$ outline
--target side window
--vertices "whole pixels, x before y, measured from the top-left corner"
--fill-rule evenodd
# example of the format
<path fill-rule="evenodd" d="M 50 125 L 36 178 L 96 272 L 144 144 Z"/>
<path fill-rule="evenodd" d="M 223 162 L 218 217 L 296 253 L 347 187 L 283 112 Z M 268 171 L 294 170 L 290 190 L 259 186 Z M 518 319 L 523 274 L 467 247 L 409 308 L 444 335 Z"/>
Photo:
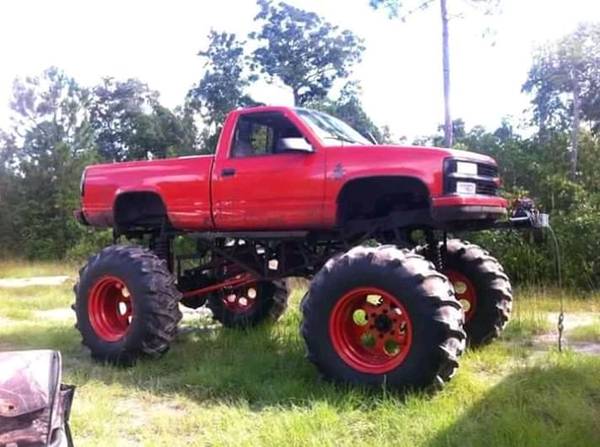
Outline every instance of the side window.
<path fill-rule="evenodd" d="M 264 155 L 275 154 L 282 145 L 277 143 L 283 138 L 296 137 L 303 137 L 298 130 L 285 116 L 280 113 L 267 112 L 269 113 L 253 113 L 245 115 L 241 115 L 238 119 L 232 142 L 231 157 L 237 158 Z"/>
<path fill-rule="evenodd" d="M 266 125 L 258 123 L 251 123 L 250 141 L 250 145 L 254 151 L 254 155 L 263 155 L 271 152 L 273 137 L 274 130 Z"/>

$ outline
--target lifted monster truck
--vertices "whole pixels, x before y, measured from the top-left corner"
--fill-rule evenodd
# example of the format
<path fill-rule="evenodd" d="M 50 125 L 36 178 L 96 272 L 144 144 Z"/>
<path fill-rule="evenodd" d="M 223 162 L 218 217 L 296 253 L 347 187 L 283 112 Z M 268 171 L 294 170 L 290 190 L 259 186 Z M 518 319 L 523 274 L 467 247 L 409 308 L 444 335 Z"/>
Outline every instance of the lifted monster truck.
<path fill-rule="evenodd" d="M 492 228 L 505 222 L 507 202 L 497 195 L 499 180 L 495 160 L 475 153 L 428 147 L 405 147 L 373 144 L 340 120 L 323 113 L 300 108 L 258 107 L 232 111 L 225 121 L 215 155 L 88 166 L 81 181 L 82 208 L 76 214 L 80 223 L 114 230 L 114 244 L 89 259 L 75 288 L 77 326 L 94 359 L 128 365 L 143 355 L 158 356 L 168 350 L 182 315 L 178 303 L 195 308 L 206 304 L 221 323 L 229 327 L 246 327 L 281 316 L 286 306 L 287 293 L 284 278 L 294 276 L 313 278 L 310 288 L 302 301 L 302 331 L 309 358 L 324 376 L 335 381 L 373 385 L 383 384 L 402 389 L 438 386 L 452 378 L 469 337 L 471 345 L 481 345 L 498 336 L 510 316 L 512 300 L 510 282 L 499 262 L 478 246 L 446 236 L 450 232 Z M 176 255 L 173 247 L 183 243 L 195 247 L 190 255 Z M 140 245 L 116 245 L 121 238 L 136 240 Z M 416 248 L 416 230 L 427 243 Z"/>

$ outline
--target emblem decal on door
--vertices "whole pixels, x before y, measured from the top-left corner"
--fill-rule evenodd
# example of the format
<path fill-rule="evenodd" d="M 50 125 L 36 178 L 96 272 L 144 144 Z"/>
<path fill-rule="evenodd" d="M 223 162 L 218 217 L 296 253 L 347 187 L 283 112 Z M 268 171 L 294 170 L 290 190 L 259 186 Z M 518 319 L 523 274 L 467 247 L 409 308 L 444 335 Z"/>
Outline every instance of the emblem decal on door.
<path fill-rule="evenodd" d="M 335 167 L 332 173 L 332 177 L 337 180 L 338 179 L 342 179 L 345 175 L 345 171 L 341 163 L 338 163 Z"/>

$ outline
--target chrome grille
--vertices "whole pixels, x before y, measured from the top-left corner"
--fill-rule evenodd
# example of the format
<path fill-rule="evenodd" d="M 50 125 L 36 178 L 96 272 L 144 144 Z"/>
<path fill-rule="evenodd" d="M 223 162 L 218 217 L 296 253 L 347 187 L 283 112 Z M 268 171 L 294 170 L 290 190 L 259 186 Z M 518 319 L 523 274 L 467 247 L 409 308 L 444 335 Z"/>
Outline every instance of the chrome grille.
<path fill-rule="evenodd" d="M 497 189 L 496 185 L 492 182 L 487 182 L 477 181 L 476 184 L 476 192 L 477 194 L 486 195 L 491 195 L 493 196 L 497 195 Z"/>
<path fill-rule="evenodd" d="M 497 183 L 498 169 L 496 165 L 466 160 L 477 164 L 477 175 L 460 174 L 456 172 L 457 159 L 448 159 L 445 165 L 445 185 L 444 189 L 447 194 L 451 194 L 456 193 L 456 182 L 460 181 L 476 183 L 476 194 L 481 195 L 494 196 L 498 196 L 498 187 Z"/>
<path fill-rule="evenodd" d="M 478 163 L 478 174 L 479 176 L 492 177 L 494 178 L 498 176 L 498 169 L 496 166 L 487 164 Z"/>

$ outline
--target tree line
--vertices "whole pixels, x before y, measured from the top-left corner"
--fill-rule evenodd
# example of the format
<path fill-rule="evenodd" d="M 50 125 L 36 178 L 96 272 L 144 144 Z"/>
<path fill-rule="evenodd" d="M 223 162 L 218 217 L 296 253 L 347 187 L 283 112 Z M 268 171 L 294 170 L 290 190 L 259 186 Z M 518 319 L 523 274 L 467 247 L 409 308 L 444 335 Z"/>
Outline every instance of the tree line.
<path fill-rule="evenodd" d="M 313 13 L 282 2 L 257 0 L 256 29 L 245 37 L 225 31 L 210 31 L 207 46 L 197 54 L 205 61 L 202 75 L 182 99 L 181 105 L 172 109 L 162 105 L 159 94 L 139 79 L 104 78 L 98 85 L 86 86 L 54 66 L 39 75 L 15 80 L 11 104 L 11 125 L 0 131 L 0 255 L 42 259 L 80 258 L 109 242 L 111 235 L 82 227 L 72 219 L 72 211 L 78 207 L 80 172 L 90 163 L 148 159 L 213 152 L 225 114 L 234 108 L 260 104 L 250 93 L 252 85 L 260 79 L 280 82 L 289 88 L 295 104 L 322 110 L 342 118 L 363 134 L 388 143 L 395 140 L 388 128 L 375 125 L 361 103 L 361 84 L 351 76 L 353 67 L 359 64 L 365 48 L 361 38 Z M 565 278 L 569 285 L 592 290 L 600 286 L 600 176 L 600 83 L 600 25 L 584 24 L 563 38 L 540 47 L 524 76 L 523 91 L 531 96 L 531 108 L 527 116 L 531 130 L 525 137 L 507 120 L 495 130 L 476 126 L 467 130 L 462 119 L 451 120 L 453 147 L 490 154 L 498 160 L 504 181 L 504 193 L 509 199 L 528 194 L 549 212 L 564 249 Z M 488 232 L 476 237 L 500 257 L 517 282 L 547 282 L 554 279 L 551 250 L 544 244 L 536 244 L 521 234 Z M 441 145 L 448 141 L 447 125 L 443 125 L 435 131 L 413 143 Z"/>

